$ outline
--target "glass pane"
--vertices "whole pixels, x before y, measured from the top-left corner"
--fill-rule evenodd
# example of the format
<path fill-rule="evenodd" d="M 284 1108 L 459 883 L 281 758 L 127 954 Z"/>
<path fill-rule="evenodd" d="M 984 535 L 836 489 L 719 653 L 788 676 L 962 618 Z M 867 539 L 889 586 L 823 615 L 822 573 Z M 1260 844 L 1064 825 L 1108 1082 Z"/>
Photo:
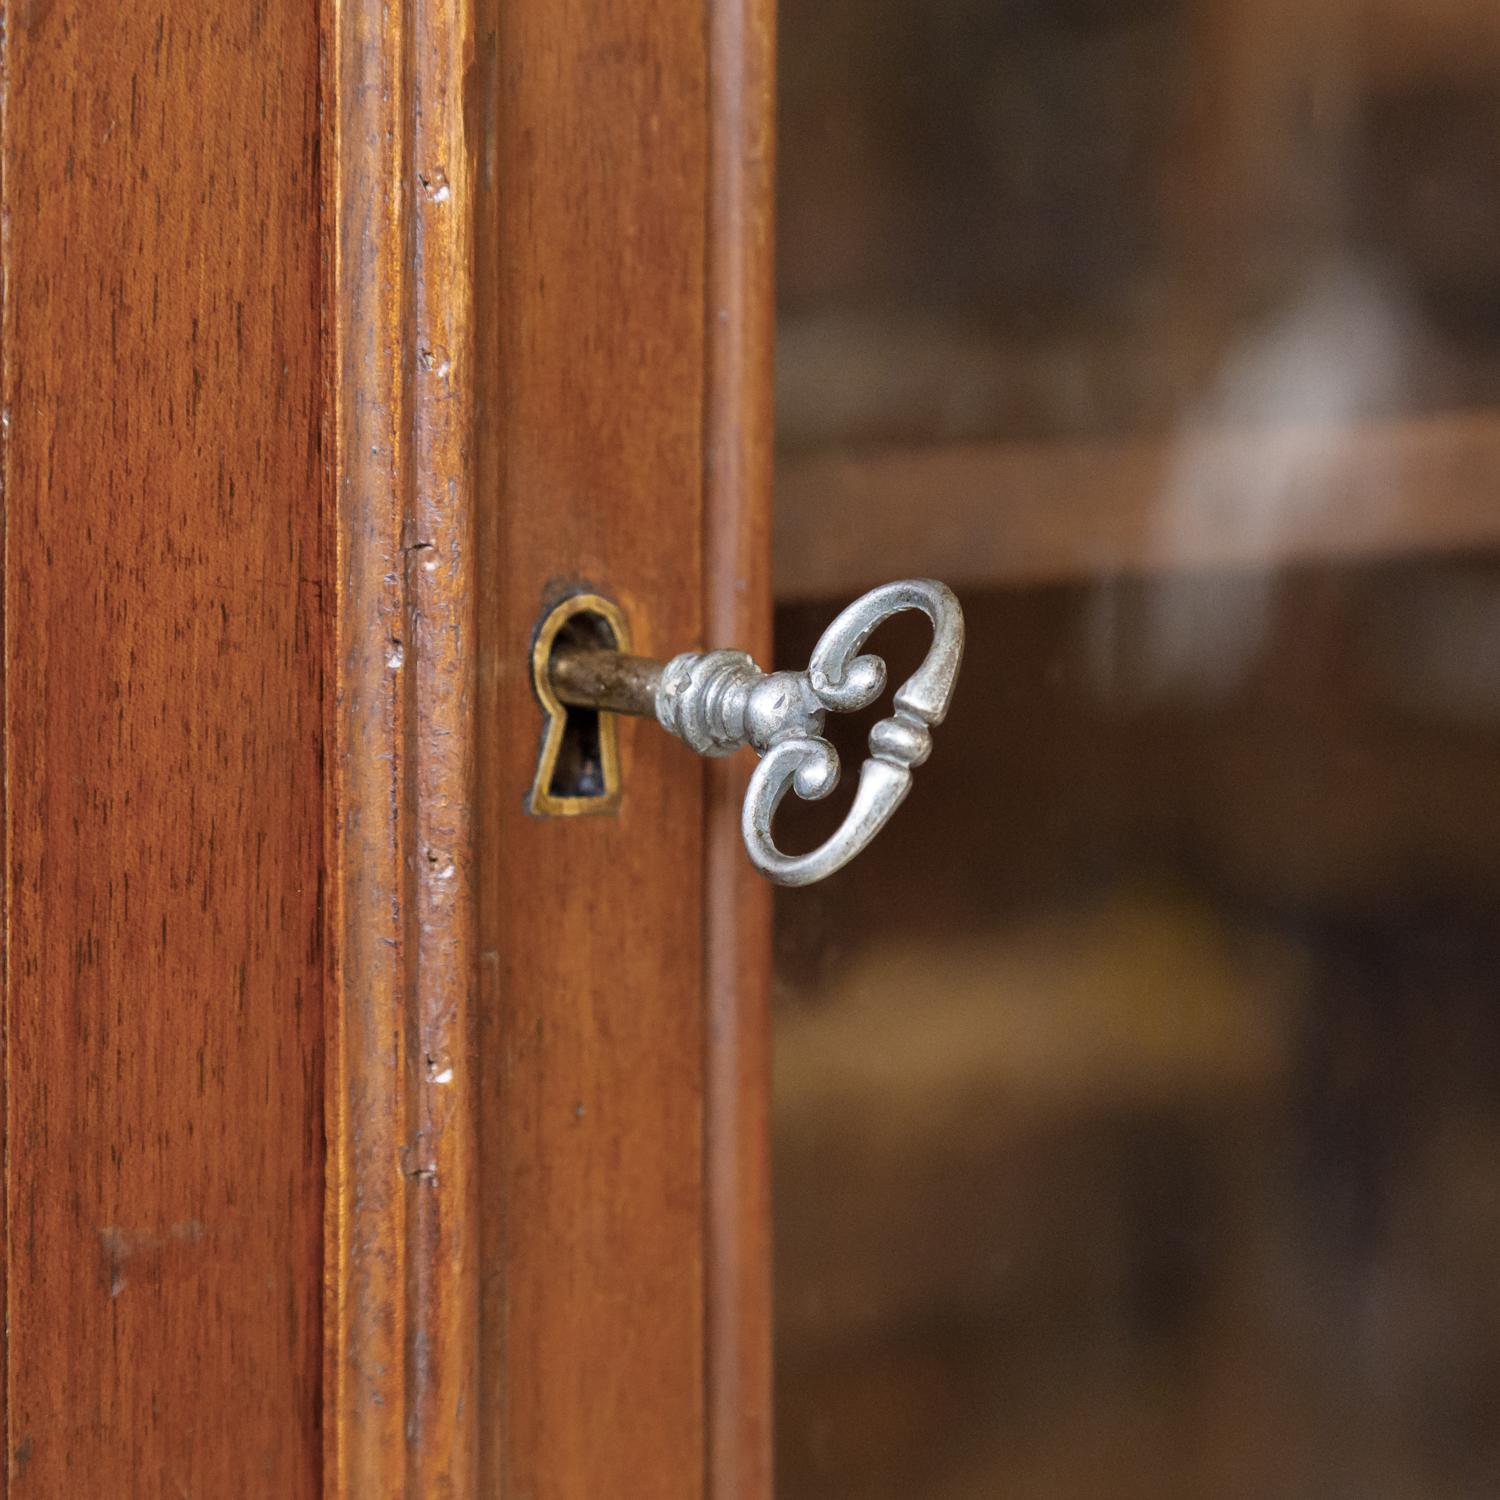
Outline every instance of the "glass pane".
<path fill-rule="evenodd" d="M 1329 1500 L 1492 1500 L 1500 1491 L 1500 464 L 1500 6 L 1487 0 L 781 0 L 778 657 L 798 667 L 835 609 L 868 585 L 911 574 L 944 577 L 964 599 L 970 644 L 954 710 L 898 819 L 864 857 L 827 884 L 777 897 L 778 1500 Z M 903 621 L 879 635 L 897 681 L 926 645 Z M 789 808 L 785 843 L 809 845 L 840 809 Z M 871 716 L 839 730 L 845 764 L 857 763 Z"/>

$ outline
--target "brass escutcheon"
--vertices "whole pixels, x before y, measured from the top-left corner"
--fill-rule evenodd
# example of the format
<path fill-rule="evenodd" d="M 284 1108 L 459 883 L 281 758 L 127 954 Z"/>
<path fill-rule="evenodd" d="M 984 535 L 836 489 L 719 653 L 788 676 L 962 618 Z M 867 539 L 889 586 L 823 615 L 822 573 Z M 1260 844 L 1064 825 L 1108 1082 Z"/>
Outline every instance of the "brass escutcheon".
<path fill-rule="evenodd" d="M 595 593 L 578 593 L 561 600 L 545 617 L 538 630 L 532 648 L 532 680 L 546 719 L 536 772 L 529 798 L 529 809 L 536 816 L 559 817 L 616 813 L 621 801 L 621 780 L 616 713 L 596 712 L 600 790 L 583 795 L 572 795 L 555 791 L 561 753 L 565 744 L 569 710 L 559 699 L 551 676 L 551 659 L 563 633 L 587 635 L 593 649 L 629 653 L 630 631 L 621 609 L 612 601 Z"/>

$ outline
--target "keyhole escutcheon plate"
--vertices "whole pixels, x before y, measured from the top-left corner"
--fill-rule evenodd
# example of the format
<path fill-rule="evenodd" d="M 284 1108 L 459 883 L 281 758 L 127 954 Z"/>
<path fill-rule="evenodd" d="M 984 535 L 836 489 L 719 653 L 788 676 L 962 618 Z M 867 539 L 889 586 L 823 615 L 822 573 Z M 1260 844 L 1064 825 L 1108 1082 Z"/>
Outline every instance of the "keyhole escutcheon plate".
<path fill-rule="evenodd" d="M 615 813 L 621 803 L 621 775 L 616 714 L 562 704 L 553 685 L 551 666 L 554 651 L 564 648 L 627 653 L 631 650 L 628 624 L 621 609 L 612 601 L 595 593 L 578 593 L 564 599 L 547 614 L 536 632 L 532 653 L 533 686 L 546 718 L 536 771 L 529 797 L 529 810 L 535 816 L 558 817 Z"/>

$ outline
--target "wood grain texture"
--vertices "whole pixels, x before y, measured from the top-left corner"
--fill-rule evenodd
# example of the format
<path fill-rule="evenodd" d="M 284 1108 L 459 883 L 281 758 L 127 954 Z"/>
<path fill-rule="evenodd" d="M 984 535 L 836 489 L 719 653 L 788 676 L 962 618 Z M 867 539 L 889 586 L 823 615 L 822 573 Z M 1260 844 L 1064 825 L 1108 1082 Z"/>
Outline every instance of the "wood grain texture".
<path fill-rule="evenodd" d="M 337 4 L 324 11 L 326 90 L 324 172 L 326 253 L 330 267 L 325 406 L 337 602 L 331 669 L 338 675 L 328 727 L 335 745 L 330 782 L 330 971 L 338 980 L 330 995 L 328 1029 L 326 1274 L 325 1493 L 332 1498 L 401 1493 L 405 1474 L 406 1187 L 400 1164 L 406 1126 L 407 1037 L 404 944 L 406 802 L 402 775 L 406 698 L 391 664 L 406 627 L 402 535 L 410 459 L 406 399 L 407 201 L 398 186 L 405 173 L 404 33 L 371 5 Z"/>
<path fill-rule="evenodd" d="M 523 810 L 543 727 L 529 678 L 528 643 L 548 601 L 589 582 L 625 608 L 638 652 L 684 649 L 702 640 L 708 96 L 705 12 L 700 0 L 509 0 L 483 8 L 480 35 L 495 40 L 473 113 L 485 122 L 476 325 L 484 330 L 479 419 L 480 760 L 478 825 L 482 976 L 483 1494 L 558 1500 L 587 1496 L 702 1496 L 705 1484 L 703 1075 L 704 773 L 698 760 L 648 722 L 621 723 L 622 803 L 618 816 L 538 819 Z"/>
<path fill-rule="evenodd" d="M 325 13 L 327 254 L 332 268 L 327 373 L 338 610 L 331 838 L 333 978 L 330 1031 L 326 1492 L 336 1497 L 473 1495 L 478 1423 L 477 1381 L 473 849 L 474 592 L 472 578 L 473 288 L 472 150 L 466 134 L 465 87 L 474 49 L 472 8 L 463 0 L 337 0 Z"/>
<path fill-rule="evenodd" d="M 730 786 L 649 725 L 624 728 L 626 799 L 619 817 L 546 822 L 523 811 L 541 727 L 527 672 L 529 632 L 547 600 L 587 577 L 621 600 L 644 650 L 701 643 L 706 601 L 718 630 L 764 644 L 769 326 L 769 28 L 758 7 L 705 14 L 690 0 L 590 4 L 577 16 L 536 0 L 327 0 L 321 9 L 171 4 L 99 41 L 77 0 L 12 7 L 5 30 L 5 479 L 7 1470 L 15 1494 L 431 1496 L 704 1493 L 710 1445 L 727 1457 L 719 1495 L 759 1495 L 766 1444 L 763 894 L 729 858 Z M 706 1297 L 724 1350 L 705 1367 Z"/>
<path fill-rule="evenodd" d="M 407 792 L 412 809 L 407 865 L 413 886 L 406 929 L 412 964 L 411 1018 L 414 1034 L 408 1069 L 412 1113 L 404 1167 L 411 1204 L 408 1273 L 408 1489 L 412 1497 L 475 1495 L 478 1451 L 478 1312 L 476 952 L 474 809 L 476 630 L 473 554 L 475 527 L 472 450 L 475 391 L 473 144 L 469 139 L 470 79 L 475 44 L 472 0 L 411 0 L 412 186 L 415 344 L 410 522 L 403 544 L 407 593 L 405 648 L 411 742 Z"/>
<path fill-rule="evenodd" d="M 295 0 L 177 0 L 112 10 L 107 28 L 83 0 L 8 5 L 4 43 L 4 407 L 8 1237 L 7 1468 L 12 1496 L 312 1496 L 319 1490 L 322 1160 L 323 539 L 320 506 L 318 39 L 315 12 Z"/>
<path fill-rule="evenodd" d="M 716 1500 L 769 1500 L 772 1479 L 771 1220 L 769 1148 L 771 888 L 746 860 L 739 817 L 754 758 L 741 756 L 709 763 L 705 839 L 705 1134 L 708 1493 Z M 774 329 L 774 223 L 775 7 L 771 0 L 712 0 L 709 6 L 710 181 L 708 227 L 708 374 L 706 394 L 704 520 L 705 637 L 710 645 L 734 645 L 766 663 L 771 659 L 772 364 Z"/>

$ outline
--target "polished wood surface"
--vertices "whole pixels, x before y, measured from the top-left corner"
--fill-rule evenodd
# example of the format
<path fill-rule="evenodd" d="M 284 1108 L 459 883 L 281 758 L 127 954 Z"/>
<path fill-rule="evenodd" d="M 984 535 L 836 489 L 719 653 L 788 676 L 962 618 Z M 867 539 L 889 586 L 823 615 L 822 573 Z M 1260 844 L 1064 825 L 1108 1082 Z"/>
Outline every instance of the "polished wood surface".
<path fill-rule="evenodd" d="M 330 0 L 315 11 L 174 4 L 99 41 L 76 0 L 13 11 L 4 39 L 7 972 L 7 1412 L 9 1483 L 16 1495 L 428 1497 L 660 1494 L 762 1500 L 769 1484 L 766 898 L 738 849 L 739 768 L 706 768 L 652 725 L 622 725 L 623 803 L 617 816 L 547 821 L 524 810 L 543 728 L 528 674 L 532 628 L 548 603 L 585 580 L 621 603 L 641 651 L 677 650 L 715 637 L 768 647 L 770 12 L 766 4 L 592 3 L 573 16 L 539 0 Z"/>
<path fill-rule="evenodd" d="M 585 583 L 621 604 L 640 654 L 683 649 L 702 639 L 707 87 L 703 8 L 693 0 L 559 7 L 545 0 L 488 6 L 479 30 L 496 29 L 493 95 L 479 88 L 475 114 L 487 123 L 475 323 L 485 331 L 479 390 L 479 724 L 505 731 L 481 733 L 477 826 L 480 860 L 483 1344 L 481 1493 L 565 1498 L 588 1495 L 702 1495 L 704 1488 L 704 775 L 701 763 L 648 722 L 621 722 L 622 801 L 618 815 L 545 819 L 524 811 L 543 726 L 529 678 L 528 640 L 548 605 Z"/>
<path fill-rule="evenodd" d="M 325 1453 L 328 1496 L 402 1494 L 405 1464 L 407 1182 L 399 1167 L 407 1123 L 407 988 L 403 961 L 406 799 L 402 755 L 406 699 L 391 663 L 406 629 L 402 543 L 408 439 L 404 384 L 409 355 L 402 314 L 408 299 L 404 196 L 390 190 L 404 171 L 403 94 L 404 31 L 383 21 L 375 7 L 350 4 L 325 13 L 324 67 L 332 107 L 324 116 L 324 230 L 332 282 L 324 427 L 330 455 L 330 531 L 338 548 L 339 605 L 329 654 L 341 688 L 328 709 L 336 753 L 331 758 L 328 861 L 341 875 L 329 888 L 330 972 L 338 978 L 328 1016 Z"/>
<path fill-rule="evenodd" d="M 715 1500 L 768 1500 L 772 1483 L 771 1222 L 769 1142 L 771 889 L 745 858 L 739 817 L 754 758 L 744 755 L 709 763 L 704 883 L 706 1040 L 705 1131 L 708 1494 Z M 704 527 L 705 641 L 741 647 L 763 663 L 771 660 L 772 371 L 774 326 L 775 7 L 771 0 L 718 0 L 709 6 L 710 186 L 708 229 L 708 383 L 706 395 Z"/>
<path fill-rule="evenodd" d="M 413 6 L 411 51 L 414 304 L 414 371 L 410 524 L 402 541 L 407 589 L 410 838 L 406 858 L 412 890 L 408 918 L 414 1046 L 408 1060 L 411 1112 L 404 1167 L 412 1202 L 408 1293 L 412 1306 L 408 1362 L 408 1492 L 413 1496 L 476 1494 L 479 1421 L 477 1053 L 472 1008 L 477 981 L 474 828 L 476 621 L 472 445 L 475 392 L 473 181 L 477 164 L 467 87 L 475 47 L 473 0 L 422 0 Z"/>
<path fill-rule="evenodd" d="M 329 845 L 333 979 L 330 1031 L 326 1485 L 334 1497 L 475 1495 L 478 1359 L 473 884 L 474 611 L 471 467 L 474 380 L 472 290 L 474 150 L 465 118 L 464 86 L 474 47 L 472 7 L 460 0 L 401 6 L 341 0 L 324 14 L 331 106 L 325 111 L 325 223 L 332 276 L 328 353 L 329 505 L 338 557 L 332 705 L 335 744 Z"/>
<path fill-rule="evenodd" d="M 9 1492 L 15 1497 L 317 1495 L 320 1483 L 323 937 L 323 629 L 328 605 L 320 508 L 318 38 L 315 12 L 294 1 L 169 0 L 99 16 L 81 0 L 8 6 L 4 32 L 4 360 L 7 1177 L 6 1433 Z"/>

